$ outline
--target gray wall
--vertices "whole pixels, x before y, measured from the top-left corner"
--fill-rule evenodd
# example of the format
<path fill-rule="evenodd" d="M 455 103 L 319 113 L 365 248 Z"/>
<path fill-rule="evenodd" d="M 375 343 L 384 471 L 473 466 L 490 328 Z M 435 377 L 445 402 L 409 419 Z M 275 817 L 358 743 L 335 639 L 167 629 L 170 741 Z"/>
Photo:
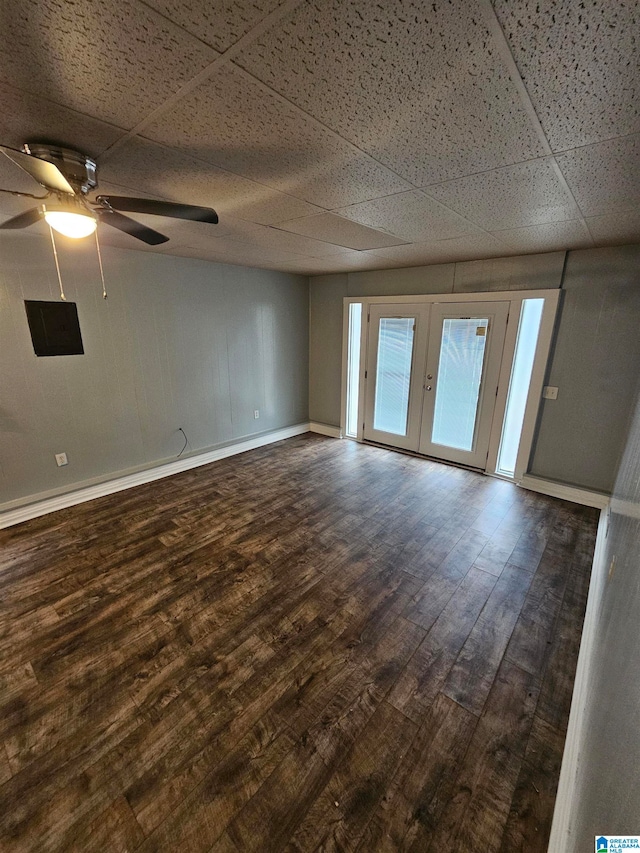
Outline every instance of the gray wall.
<path fill-rule="evenodd" d="M 534 475 L 607 492 L 611 491 L 625 440 L 640 363 L 640 245 L 569 252 L 563 284 L 564 293 L 559 325 L 547 383 L 560 387 L 558 400 L 543 402 L 530 469 Z"/>
<path fill-rule="evenodd" d="M 254 434 L 308 421 L 308 287 L 306 277 L 143 252 L 104 248 L 103 253 L 109 298 L 102 300 L 94 246 L 60 247 L 60 260 L 67 298 L 77 304 L 86 355 L 37 359 L 32 349 L 23 299 L 59 299 L 51 246 L 44 238 L 2 234 L 0 246 L 0 504 L 74 486 L 176 457 L 184 443 L 178 427 L 185 429 L 193 453 Z M 53 453 L 66 451 L 70 465 L 58 469 Z M 253 418 L 254 408 L 261 412 L 258 421 Z"/>
<path fill-rule="evenodd" d="M 550 288 L 562 285 L 565 291 L 550 363 L 548 383 L 560 387 L 558 400 L 543 403 L 529 471 L 535 475 L 585 488 L 610 492 L 623 446 L 640 358 L 640 247 L 632 246 L 568 252 L 563 280 L 564 252 L 415 268 L 312 277 L 310 281 L 310 419 L 338 427 L 340 416 L 342 324 L 342 297 Z"/>
<path fill-rule="evenodd" d="M 311 421 L 331 425 L 339 425 L 341 404 L 341 375 L 343 312 L 343 297 L 347 295 L 347 274 L 323 275 L 311 280 L 315 285 L 309 288 L 309 310 L 310 314 L 309 333 L 310 352 L 309 375 L 309 416 Z"/>
<path fill-rule="evenodd" d="M 593 849 L 594 835 L 638 834 L 640 829 L 640 739 L 638 726 L 640 703 L 640 534 L 640 401 L 629 433 L 615 487 L 603 566 L 607 578 L 597 608 L 598 614 L 582 741 L 579 746 L 576 795 L 572 804 L 570 824 L 571 837 L 567 853 L 577 853 Z M 612 574 L 607 571 L 614 557 L 615 567 Z"/>

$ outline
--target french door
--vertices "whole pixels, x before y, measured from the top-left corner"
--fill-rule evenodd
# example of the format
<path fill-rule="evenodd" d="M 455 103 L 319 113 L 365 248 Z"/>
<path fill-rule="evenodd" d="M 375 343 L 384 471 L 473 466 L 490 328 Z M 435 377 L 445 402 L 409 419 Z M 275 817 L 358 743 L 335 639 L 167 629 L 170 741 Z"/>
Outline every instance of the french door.
<path fill-rule="evenodd" d="M 426 366 L 419 450 L 423 454 L 483 469 L 486 462 L 502 357 L 509 306 L 508 302 L 436 304 L 432 309 Z"/>
<path fill-rule="evenodd" d="M 483 469 L 486 463 L 510 302 L 460 303 L 377 305 L 371 307 L 369 321 L 364 439 Z"/>
<path fill-rule="evenodd" d="M 418 450 L 422 412 L 422 382 L 428 335 L 428 320 L 431 306 L 425 304 L 372 305 L 369 317 L 369 331 L 367 373 L 367 392 L 365 399 L 365 418 L 363 435 L 365 439 L 409 450 Z"/>

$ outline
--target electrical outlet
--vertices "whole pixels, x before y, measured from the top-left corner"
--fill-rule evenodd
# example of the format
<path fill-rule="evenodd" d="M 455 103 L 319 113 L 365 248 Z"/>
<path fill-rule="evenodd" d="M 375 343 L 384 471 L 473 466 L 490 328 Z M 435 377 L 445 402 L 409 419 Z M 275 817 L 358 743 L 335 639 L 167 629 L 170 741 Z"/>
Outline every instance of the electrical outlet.
<path fill-rule="evenodd" d="M 55 454 L 56 463 L 58 467 L 64 466 L 68 464 L 68 458 L 65 452 Z"/>
<path fill-rule="evenodd" d="M 554 386 L 544 386 L 542 394 L 543 398 L 553 400 L 557 399 L 558 395 L 558 387 Z"/>
<path fill-rule="evenodd" d="M 254 419 L 259 419 L 260 415 L 259 410 L 255 409 L 257 410 L 254 410 Z"/>

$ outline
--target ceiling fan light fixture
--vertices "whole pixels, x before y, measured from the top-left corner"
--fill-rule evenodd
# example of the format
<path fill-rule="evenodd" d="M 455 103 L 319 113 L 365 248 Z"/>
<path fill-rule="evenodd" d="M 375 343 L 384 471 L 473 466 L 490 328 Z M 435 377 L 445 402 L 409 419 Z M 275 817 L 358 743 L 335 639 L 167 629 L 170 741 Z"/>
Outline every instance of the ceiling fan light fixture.
<path fill-rule="evenodd" d="M 95 232 L 97 225 L 97 219 L 90 211 L 82 208 L 77 208 L 62 204 L 52 205 L 44 204 L 43 209 L 43 214 L 46 221 L 53 229 L 67 237 L 77 239 L 86 237 Z"/>
<path fill-rule="evenodd" d="M 33 208 L 0 223 L 0 230 L 25 228 L 37 224 L 43 217 L 50 227 L 50 234 L 53 242 L 54 230 L 72 239 L 82 239 L 92 234 L 97 235 L 97 225 L 99 221 L 151 246 L 156 246 L 167 242 L 170 238 L 123 214 L 122 211 L 160 216 L 189 221 L 218 224 L 217 212 L 209 207 L 144 198 L 113 196 L 100 196 L 90 201 L 87 194 L 98 186 L 96 162 L 78 151 L 46 143 L 27 142 L 20 151 L 0 144 L 0 157 L 5 156 L 30 176 L 47 191 L 47 196 L 31 196 L 46 201 Z"/>

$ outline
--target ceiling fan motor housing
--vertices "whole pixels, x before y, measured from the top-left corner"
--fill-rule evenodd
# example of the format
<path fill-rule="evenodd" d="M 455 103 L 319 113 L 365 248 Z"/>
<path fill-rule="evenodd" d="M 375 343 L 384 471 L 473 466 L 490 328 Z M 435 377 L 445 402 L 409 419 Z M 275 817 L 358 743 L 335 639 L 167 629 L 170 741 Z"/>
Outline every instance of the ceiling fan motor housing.
<path fill-rule="evenodd" d="M 97 166 L 94 160 L 82 153 L 71 149 L 44 143 L 24 143 L 23 152 L 54 164 L 60 171 L 76 191 L 84 195 L 97 186 Z"/>

